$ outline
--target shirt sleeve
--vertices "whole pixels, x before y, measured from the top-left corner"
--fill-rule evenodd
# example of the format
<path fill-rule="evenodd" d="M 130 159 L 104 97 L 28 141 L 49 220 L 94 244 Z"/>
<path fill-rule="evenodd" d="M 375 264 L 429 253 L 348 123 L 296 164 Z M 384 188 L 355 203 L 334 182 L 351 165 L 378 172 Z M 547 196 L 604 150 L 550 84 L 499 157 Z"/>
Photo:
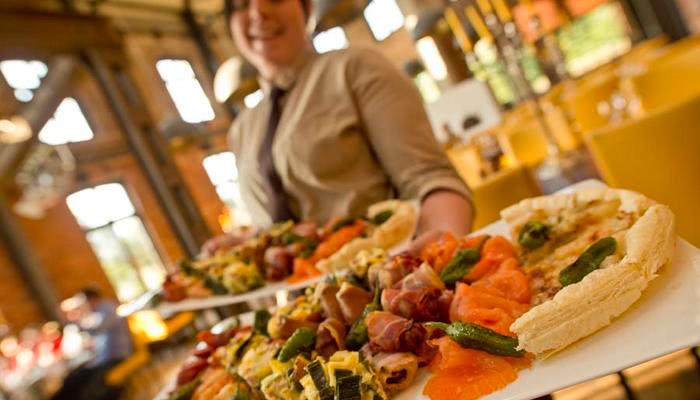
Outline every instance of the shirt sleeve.
<path fill-rule="evenodd" d="M 466 184 L 458 175 L 436 140 L 423 105 L 423 100 L 414 84 L 386 59 L 374 50 L 355 50 L 347 64 L 347 79 L 368 138 L 375 153 L 401 198 L 408 199 L 415 198 L 422 199 L 435 190 L 446 189 L 462 195 L 471 202 L 471 194 Z"/>

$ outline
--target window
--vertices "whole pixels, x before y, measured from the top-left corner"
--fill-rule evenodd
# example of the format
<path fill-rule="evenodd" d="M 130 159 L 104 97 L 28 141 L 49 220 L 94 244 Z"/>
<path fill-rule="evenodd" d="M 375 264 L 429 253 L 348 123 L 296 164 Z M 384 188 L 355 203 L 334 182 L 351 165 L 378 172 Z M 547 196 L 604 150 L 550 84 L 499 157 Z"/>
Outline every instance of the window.
<path fill-rule="evenodd" d="M 74 98 L 68 97 L 63 100 L 59 105 L 56 110 L 53 117 L 49 119 L 41 130 L 38 135 L 39 140 L 50 145 L 58 145 L 86 141 L 92 139 L 94 136 L 93 132 L 88 123 L 77 102 Z"/>
<path fill-rule="evenodd" d="M 263 98 L 264 98 L 264 94 L 262 90 L 258 89 L 258 90 L 244 97 L 244 102 L 245 106 L 249 108 L 253 108 L 258 105 Z"/>
<path fill-rule="evenodd" d="M 125 189 L 120 183 L 109 183 L 78 191 L 69 195 L 66 200 L 68 207 L 86 233 L 86 237 L 102 266 L 120 301 L 125 302 L 132 300 L 146 291 L 159 288 L 164 280 L 166 273 L 164 266 L 141 219 L 137 214 Z"/>
<path fill-rule="evenodd" d="M 34 90 L 38 89 L 43 78 L 45 78 L 48 72 L 48 68 L 46 64 L 37 60 L 6 60 L 0 62 L 0 70 L 9 86 L 14 89 L 14 94 L 17 100 L 21 102 L 28 102 L 32 100 L 34 95 Z"/>
<path fill-rule="evenodd" d="M 437 80 L 440 81 L 447 78 L 447 68 L 434 40 L 431 37 L 427 36 L 418 40 L 416 46 L 417 46 L 417 50 L 430 74 Z"/>
<path fill-rule="evenodd" d="M 347 48 L 349 44 L 347 37 L 343 28 L 338 26 L 316 34 L 313 39 L 313 45 L 317 52 L 322 53 Z"/>
<path fill-rule="evenodd" d="M 365 19 L 374 37 L 378 41 L 382 41 L 395 32 L 404 26 L 404 17 L 395 0 L 372 0 L 363 11 Z"/>
<path fill-rule="evenodd" d="M 170 95 L 181 117 L 185 122 L 192 123 L 197 123 L 209 121 L 215 119 L 215 114 L 210 102 L 195 74 L 189 62 L 181 59 L 161 59 L 156 64 L 156 68 L 160 76 L 163 80 Z"/>
<path fill-rule="evenodd" d="M 251 223 L 250 217 L 242 200 L 238 178 L 238 171 L 236 165 L 236 158 L 233 152 L 223 152 L 206 157 L 203 161 L 203 165 L 212 183 L 215 187 L 219 198 L 227 205 L 228 220 L 221 221 L 222 228 L 226 231 L 230 230 L 234 226 L 247 225 Z"/>

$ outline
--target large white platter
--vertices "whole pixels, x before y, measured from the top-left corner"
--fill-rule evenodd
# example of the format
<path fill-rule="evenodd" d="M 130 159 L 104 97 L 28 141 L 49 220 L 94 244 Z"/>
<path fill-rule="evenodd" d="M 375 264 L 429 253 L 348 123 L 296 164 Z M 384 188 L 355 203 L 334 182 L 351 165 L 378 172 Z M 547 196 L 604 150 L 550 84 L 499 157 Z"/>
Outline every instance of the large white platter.
<path fill-rule="evenodd" d="M 327 275 L 323 275 L 304 281 L 291 284 L 284 281 L 272 283 L 268 283 L 264 286 L 246 293 L 235 295 L 225 295 L 186 299 L 178 302 L 162 302 L 156 308 L 160 315 L 167 318 L 179 312 L 214 308 L 224 306 L 248 302 L 275 296 L 277 292 L 293 291 L 305 288 L 322 281 Z M 411 233 L 404 240 L 392 247 L 389 251 L 390 254 L 396 254 L 406 249 L 409 245 L 415 231 L 416 231 L 419 218 L 417 217 Z M 411 201 L 411 205 L 415 208 L 416 215 L 419 214 L 419 201 Z"/>
<path fill-rule="evenodd" d="M 636 303 L 609 326 L 574 344 L 557 354 L 543 361 L 536 361 L 531 368 L 521 371 L 517 380 L 502 390 L 482 398 L 482 400 L 523 400 L 535 398 L 585 381 L 609 374 L 685 348 L 700 345 L 700 250 L 678 238 L 673 264 L 660 270 L 658 278 L 653 281 Z M 395 396 L 396 400 L 428 399 L 421 392 L 430 375 L 424 367 L 413 385 Z M 500 220 L 476 232 L 509 237 L 506 224 Z M 586 181 L 562 190 L 566 192 L 603 185 L 599 181 Z"/>
<path fill-rule="evenodd" d="M 700 250 L 679 238 L 677 242 L 673 265 L 661 269 L 658 276 L 644 292 L 640 300 L 607 327 L 543 361 L 536 361 L 531 368 L 520 372 L 517 380 L 502 390 L 482 398 L 486 400 L 522 400 L 535 398 L 572 385 L 612 373 L 679 350 L 700 344 Z M 427 399 L 422 393 L 422 389 L 430 374 L 424 369 L 413 386 L 396 396 L 397 400 Z M 479 231 L 509 237 L 506 224 L 500 221 Z M 573 189 L 593 186 L 597 183 L 586 182 L 573 187 Z"/>

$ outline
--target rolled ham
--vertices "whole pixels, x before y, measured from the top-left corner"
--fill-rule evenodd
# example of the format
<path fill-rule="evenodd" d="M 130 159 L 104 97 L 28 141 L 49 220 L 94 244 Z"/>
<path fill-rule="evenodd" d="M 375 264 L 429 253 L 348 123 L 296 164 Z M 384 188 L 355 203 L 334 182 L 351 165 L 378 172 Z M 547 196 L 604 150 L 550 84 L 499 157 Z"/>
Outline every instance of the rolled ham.
<path fill-rule="evenodd" d="M 329 318 L 320 324 L 317 330 L 317 336 L 315 350 L 323 357 L 327 359 L 338 350 L 345 350 L 345 343 L 346 329 L 344 323 L 334 318 Z"/>
<path fill-rule="evenodd" d="M 357 286 L 352 285 L 344 281 L 336 295 L 345 323 L 352 324 L 361 315 L 366 305 L 372 302 L 373 294 Z"/>
<path fill-rule="evenodd" d="M 422 325 L 410 320 L 385 311 L 376 311 L 369 314 L 367 318 L 368 334 L 370 341 L 370 348 L 373 353 L 377 353 L 386 352 L 390 353 L 401 352 L 409 352 L 416 353 L 425 340 L 426 332 Z"/>
<path fill-rule="evenodd" d="M 418 367 L 418 358 L 413 354 L 404 352 L 398 353 L 378 353 L 371 358 L 371 362 L 373 369 L 377 375 L 384 389 L 389 392 L 396 392 L 404 389 L 412 384 L 415 378 Z"/>

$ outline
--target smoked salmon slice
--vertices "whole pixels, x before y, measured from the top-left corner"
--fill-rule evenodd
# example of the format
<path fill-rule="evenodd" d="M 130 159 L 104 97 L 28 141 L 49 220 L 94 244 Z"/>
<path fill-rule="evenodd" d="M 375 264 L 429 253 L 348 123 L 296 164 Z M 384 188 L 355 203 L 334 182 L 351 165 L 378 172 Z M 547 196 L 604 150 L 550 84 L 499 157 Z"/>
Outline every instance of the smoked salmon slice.
<path fill-rule="evenodd" d="M 431 340 L 431 345 L 439 347 L 439 352 L 429 367 L 433 374 L 424 387 L 423 393 L 433 400 L 472 400 L 501 389 L 516 379 L 518 370 L 528 367 L 532 361 L 528 358 L 520 359 L 496 356 L 482 351 L 463 348 L 447 337 Z"/>

